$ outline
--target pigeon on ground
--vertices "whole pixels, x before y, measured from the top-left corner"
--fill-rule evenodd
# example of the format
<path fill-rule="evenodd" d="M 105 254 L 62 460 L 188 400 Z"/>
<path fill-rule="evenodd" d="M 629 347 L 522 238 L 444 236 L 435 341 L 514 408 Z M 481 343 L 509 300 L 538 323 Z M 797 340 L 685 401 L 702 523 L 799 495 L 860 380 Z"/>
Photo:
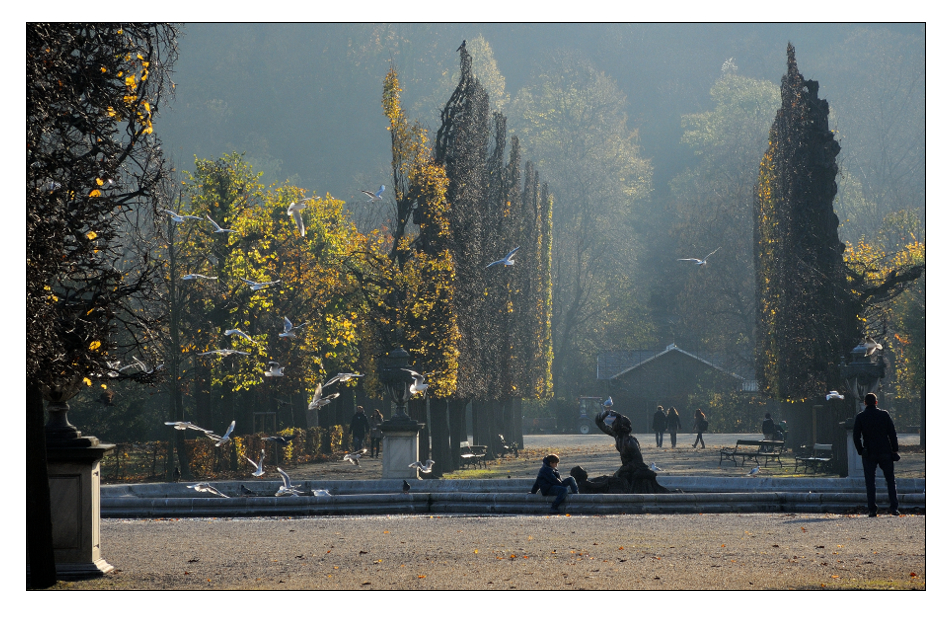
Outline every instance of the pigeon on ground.
<path fill-rule="evenodd" d="M 842 400 L 846 397 L 835 390 L 833 390 L 826 395 L 826 400 Z"/>
<path fill-rule="evenodd" d="M 657 472 L 664 471 L 656 465 L 654 461 L 653 463 L 651 463 L 650 469 L 655 472 Z"/>
<path fill-rule="evenodd" d="M 220 437 L 214 447 L 220 447 L 221 445 L 230 441 L 230 437 L 236 425 L 236 421 L 232 421 L 225 433 L 222 437 Z"/>
<path fill-rule="evenodd" d="M 248 285 L 249 285 L 252 291 L 256 291 L 281 282 L 280 279 L 273 281 L 259 282 L 246 279 L 240 279 Z"/>
<path fill-rule="evenodd" d="M 277 471 L 281 476 L 283 483 L 279 488 L 275 495 L 278 496 L 286 495 L 297 496 L 301 495 L 305 492 L 299 491 L 301 485 L 292 485 L 290 477 L 281 468 L 277 467 Z"/>
<path fill-rule="evenodd" d="M 722 248 L 720 247 L 705 256 L 703 259 L 689 258 L 677 259 L 680 261 L 688 261 L 700 266 L 706 265 L 708 258 L 717 252 Z"/>
<path fill-rule="evenodd" d="M 264 377 L 282 377 L 285 367 L 281 367 L 279 362 L 274 361 L 270 361 L 268 370 L 264 372 Z"/>
<path fill-rule="evenodd" d="M 313 491 L 313 495 L 319 497 L 328 497 L 333 495 L 328 491 L 324 489 L 316 489 L 314 490 Z"/>
<path fill-rule="evenodd" d="M 366 190 L 361 190 L 361 192 L 369 197 L 369 200 L 366 202 L 375 202 L 381 200 L 383 192 L 385 191 L 385 185 L 381 185 L 378 191 L 374 193 Z"/>
<path fill-rule="evenodd" d="M 403 493 L 407 493 L 411 490 L 411 486 L 405 479 L 403 480 L 402 489 Z"/>
<path fill-rule="evenodd" d="M 408 467 L 417 469 L 423 473 L 431 473 L 434 462 L 432 459 L 428 459 L 424 464 L 417 461 L 410 463 Z"/>
<path fill-rule="evenodd" d="M 224 332 L 224 335 L 227 336 L 236 335 L 252 343 L 257 344 L 251 337 L 244 332 L 238 329 L 229 329 Z"/>
<path fill-rule="evenodd" d="M 759 472 L 760 469 L 758 465 L 757 466 L 751 469 L 747 475 L 748 476 L 752 477 L 756 476 Z"/>
<path fill-rule="evenodd" d="M 514 265 L 513 255 L 520 249 L 520 246 L 515 248 L 511 251 L 503 258 L 493 262 L 486 266 L 486 268 L 501 264 L 506 266 L 510 266 Z"/>
<path fill-rule="evenodd" d="M 305 237 L 306 231 L 303 219 L 301 213 L 305 203 L 313 198 L 305 198 L 299 201 L 292 202 L 287 209 L 287 214 L 293 217 L 300 235 Z"/>
<path fill-rule="evenodd" d="M 283 332 L 279 334 L 279 337 L 284 338 L 295 338 L 296 336 L 295 331 L 305 326 L 307 322 L 296 326 L 295 327 L 288 317 L 284 317 L 284 328 Z"/>
<path fill-rule="evenodd" d="M 227 498 L 229 497 L 222 493 L 218 490 L 207 483 L 200 483 L 193 485 L 188 485 L 187 488 L 193 489 L 197 492 L 207 493 L 211 493 L 217 495 L 221 497 Z"/>
<path fill-rule="evenodd" d="M 237 232 L 231 229 L 225 229 L 220 226 L 212 219 L 209 214 L 206 219 L 212 224 L 214 229 L 212 232 L 216 234 L 221 233 L 230 233 Z"/>
<path fill-rule="evenodd" d="M 243 497 L 247 497 L 255 495 L 255 492 L 252 491 L 245 486 L 246 485 L 241 484 L 240 487 L 240 492 Z"/>
<path fill-rule="evenodd" d="M 363 454 L 367 452 L 366 448 L 353 452 L 348 453 L 344 455 L 343 459 L 357 466 L 360 466 L 359 460 Z"/>

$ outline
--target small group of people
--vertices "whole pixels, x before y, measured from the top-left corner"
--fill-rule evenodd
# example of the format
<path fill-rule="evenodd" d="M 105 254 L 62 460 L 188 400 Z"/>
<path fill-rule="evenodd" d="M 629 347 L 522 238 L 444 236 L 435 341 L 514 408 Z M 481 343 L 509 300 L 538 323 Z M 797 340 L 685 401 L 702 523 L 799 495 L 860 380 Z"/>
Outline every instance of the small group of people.
<path fill-rule="evenodd" d="M 383 421 L 383 416 L 379 410 L 374 410 L 370 417 L 366 416 L 363 406 L 356 406 L 356 412 L 350 421 L 350 433 L 353 450 L 360 450 L 364 448 L 366 435 L 369 434 L 369 455 L 374 458 L 378 458 L 381 451 L 382 432 L 380 426 Z"/>
<path fill-rule="evenodd" d="M 676 448 L 677 433 L 682 427 L 679 414 L 675 407 L 671 407 L 666 412 L 662 406 L 657 406 L 657 411 L 653 414 L 652 428 L 655 433 L 657 447 L 663 447 L 664 432 L 669 432 L 671 447 Z M 700 443 L 704 449 L 705 445 L 702 434 L 708 430 L 708 421 L 701 409 L 697 409 L 694 414 L 693 431 L 697 433 L 696 441 L 691 446 L 695 448 Z"/>

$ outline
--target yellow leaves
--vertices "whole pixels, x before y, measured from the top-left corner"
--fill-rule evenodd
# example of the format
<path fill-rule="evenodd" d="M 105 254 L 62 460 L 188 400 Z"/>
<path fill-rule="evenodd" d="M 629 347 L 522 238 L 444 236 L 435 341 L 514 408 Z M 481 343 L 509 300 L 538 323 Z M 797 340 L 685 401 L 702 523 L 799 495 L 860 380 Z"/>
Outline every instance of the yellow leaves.
<path fill-rule="evenodd" d="M 92 383 L 92 382 L 88 377 L 84 377 L 83 379 L 83 383 L 91 387 Z"/>
<path fill-rule="evenodd" d="M 90 343 L 89 348 L 90 351 L 94 351 L 98 350 L 101 346 L 101 342 L 97 340 L 95 340 Z"/>
<path fill-rule="evenodd" d="M 102 195 L 100 190 L 96 189 L 94 189 L 89 193 L 89 197 L 99 197 Z"/>
<path fill-rule="evenodd" d="M 92 240 L 96 239 L 98 236 L 94 231 L 90 231 L 85 235 L 87 239 Z"/>

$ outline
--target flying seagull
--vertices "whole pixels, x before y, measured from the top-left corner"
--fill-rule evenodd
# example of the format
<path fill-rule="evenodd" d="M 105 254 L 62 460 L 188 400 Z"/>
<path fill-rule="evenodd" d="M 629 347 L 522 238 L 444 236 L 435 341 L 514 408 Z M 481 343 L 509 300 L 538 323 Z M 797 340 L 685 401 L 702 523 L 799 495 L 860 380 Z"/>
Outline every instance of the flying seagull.
<path fill-rule="evenodd" d="M 217 495 L 221 497 L 228 498 L 227 496 L 209 484 L 207 483 L 199 483 L 194 485 L 188 485 L 187 488 L 193 489 L 197 492 L 207 493 L 211 493 Z"/>
<path fill-rule="evenodd" d="M 867 337 L 864 343 L 857 346 L 859 348 L 864 348 L 865 352 L 864 356 L 869 357 L 877 351 L 883 349 L 883 346 L 870 338 L 871 337 Z"/>
<path fill-rule="evenodd" d="M 249 463 L 255 467 L 255 472 L 252 473 L 253 476 L 258 477 L 262 476 L 265 472 L 264 465 L 265 452 L 262 448 L 259 463 L 256 463 L 246 456 L 242 454 L 242 455 Z"/>
<path fill-rule="evenodd" d="M 256 291 L 281 282 L 280 279 L 275 281 L 259 282 L 246 279 L 240 279 L 248 285 L 249 285 L 252 291 Z"/>
<path fill-rule="evenodd" d="M 826 395 L 826 400 L 842 400 L 846 397 L 835 390 L 833 390 Z"/>
<path fill-rule="evenodd" d="M 650 469 L 655 472 L 657 472 L 664 471 L 656 465 L 654 461 L 653 463 L 651 463 Z"/>
<path fill-rule="evenodd" d="M 757 466 L 751 469 L 747 475 L 747 476 L 752 477 L 756 476 L 759 472 L 760 469 L 758 465 Z"/>
<path fill-rule="evenodd" d="M 501 264 L 507 266 L 512 266 L 514 263 L 513 257 L 516 252 L 520 249 L 520 245 L 510 252 L 503 258 L 493 262 L 486 266 L 486 268 Z"/>
<path fill-rule="evenodd" d="M 235 354 L 246 355 L 250 355 L 250 353 L 242 351 L 230 349 L 219 349 L 200 353 L 199 352 L 198 356 L 215 355 L 227 356 Z"/>
<path fill-rule="evenodd" d="M 222 437 L 218 438 L 217 442 L 214 447 L 219 447 L 226 442 L 230 441 L 230 437 L 235 427 L 236 421 L 232 421 L 225 433 Z"/>
<path fill-rule="evenodd" d="M 277 467 L 277 471 L 281 476 L 283 483 L 275 495 L 280 496 L 285 495 L 298 496 L 305 493 L 297 490 L 302 486 L 298 485 L 292 485 L 290 477 L 281 468 Z"/>
<path fill-rule="evenodd" d="M 369 197 L 369 200 L 366 202 L 375 202 L 381 199 L 383 194 L 385 190 L 385 185 L 381 185 L 379 189 L 376 193 L 364 190 L 360 190 L 361 192 Z"/>
<path fill-rule="evenodd" d="M 339 373 L 333 377 L 323 384 L 326 386 L 339 382 L 344 383 L 354 378 L 364 377 L 365 376 L 361 374 L 349 373 Z"/>
<path fill-rule="evenodd" d="M 686 261 L 691 262 L 699 266 L 706 265 L 708 258 L 717 252 L 722 248 L 720 247 L 705 256 L 703 259 L 689 258 L 677 259 L 680 261 Z"/>
<path fill-rule="evenodd" d="M 172 211 L 167 209 L 163 209 L 163 211 L 169 214 L 172 220 L 176 223 L 182 223 L 186 219 L 190 219 L 199 220 L 203 219 L 199 216 L 189 215 L 181 215 Z"/>
<path fill-rule="evenodd" d="M 238 329 L 229 329 L 224 332 L 224 335 L 227 336 L 236 335 L 252 343 L 257 344 L 252 338 L 242 331 Z"/>
<path fill-rule="evenodd" d="M 307 409 L 319 409 L 329 404 L 330 400 L 334 399 L 340 395 L 338 392 L 327 396 L 323 396 L 323 385 L 319 383 L 318 384 L 312 400 Z"/>
<path fill-rule="evenodd" d="M 419 462 L 420 461 L 415 461 L 407 467 L 418 469 L 421 473 L 429 473 L 432 471 L 432 467 L 434 463 L 433 459 L 428 459 L 424 464 Z"/>
<path fill-rule="evenodd" d="M 188 274 L 184 276 L 183 275 L 182 280 L 192 280 L 196 279 L 217 280 L 219 277 L 214 277 L 208 276 L 201 274 Z"/>
<path fill-rule="evenodd" d="M 206 219 L 212 224 L 214 228 L 213 233 L 231 233 L 236 231 L 229 229 L 225 229 L 220 226 L 212 219 L 209 214 Z"/>
<path fill-rule="evenodd" d="M 278 335 L 279 337 L 286 338 L 295 338 L 296 336 L 295 331 L 305 326 L 307 322 L 296 326 L 295 327 L 288 317 L 284 317 L 283 325 L 284 331 Z"/>
<path fill-rule="evenodd" d="M 366 448 L 353 452 L 348 453 L 344 455 L 343 460 L 348 461 L 356 466 L 360 466 L 359 460 L 363 454 L 367 452 Z"/>
<path fill-rule="evenodd" d="M 287 214 L 293 217 L 300 235 L 305 237 L 306 231 L 303 219 L 300 211 L 304 208 L 304 204 L 313 198 L 305 198 L 299 201 L 292 202 L 287 209 Z"/>
<path fill-rule="evenodd" d="M 177 430 L 186 430 L 188 429 L 195 430 L 207 435 L 207 434 L 212 433 L 212 431 L 202 428 L 196 425 L 191 422 L 184 422 L 179 421 L 175 422 L 165 422 L 165 425 L 174 427 Z"/>
<path fill-rule="evenodd" d="M 291 443 L 291 441 L 298 435 L 295 434 L 287 436 L 269 436 L 262 438 L 265 440 L 272 441 L 282 446 L 285 446 Z"/>
<path fill-rule="evenodd" d="M 264 372 L 264 377 L 280 377 L 284 376 L 283 371 L 285 368 L 280 366 L 279 362 L 274 361 L 270 361 L 268 370 Z"/>
<path fill-rule="evenodd" d="M 410 393 L 415 394 L 422 393 L 424 394 L 427 390 L 429 386 L 425 381 L 425 377 L 421 374 L 409 369 L 403 368 L 403 371 L 410 373 L 414 380 L 413 381 L 409 388 Z"/>

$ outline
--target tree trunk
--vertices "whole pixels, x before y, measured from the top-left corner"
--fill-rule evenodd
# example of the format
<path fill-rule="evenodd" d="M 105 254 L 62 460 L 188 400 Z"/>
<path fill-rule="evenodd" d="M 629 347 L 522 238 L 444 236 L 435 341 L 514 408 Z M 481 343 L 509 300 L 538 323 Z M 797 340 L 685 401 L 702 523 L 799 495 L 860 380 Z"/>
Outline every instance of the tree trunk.
<path fill-rule="evenodd" d="M 920 401 L 920 445 L 922 449 L 926 450 L 926 384 L 921 388 Z"/>
<path fill-rule="evenodd" d="M 30 587 L 35 588 L 48 588 L 56 583 L 55 559 L 53 550 L 50 494 L 47 461 L 44 411 L 42 395 L 37 386 L 31 382 L 27 387 L 26 419 L 27 423 L 26 488 L 27 493 L 26 504 L 27 549 L 30 572 Z"/>
<path fill-rule="evenodd" d="M 445 399 L 433 398 L 429 402 L 432 449 L 430 458 L 434 461 L 432 472 L 426 476 L 430 478 L 440 478 L 445 472 L 452 471 L 450 458 L 452 449 L 447 410 L 448 404 Z"/>
<path fill-rule="evenodd" d="M 446 471 L 457 471 L 460 467 L 460 443 L 467 440 L 467 435 L 465 425 L 465 411 L 468 400 L 462 399 L 452 399 L 449 403 L 449 441 L 450 453 L 449 464 Z"/>
<path fill-rule="evenodd" d="M 524 448 L 523 421 L 522 422 L 523 410 L 523 399 L 519 397 L 511 399 L 511 415 L 512 441 L 517 443 L 519 451 Z"/>

